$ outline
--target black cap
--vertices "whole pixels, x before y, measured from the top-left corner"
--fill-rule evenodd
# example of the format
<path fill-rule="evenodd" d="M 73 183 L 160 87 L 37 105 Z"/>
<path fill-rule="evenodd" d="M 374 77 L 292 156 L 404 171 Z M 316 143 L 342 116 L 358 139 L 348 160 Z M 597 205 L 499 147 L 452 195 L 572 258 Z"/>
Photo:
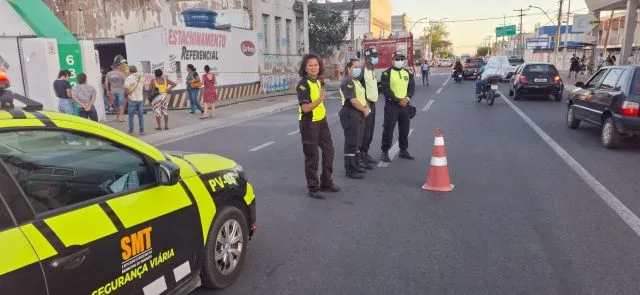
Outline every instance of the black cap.
<path fill-rule="evenodd" d="M 376 50 L 377 49 L 372 47 L 365 50 L 364 53 L 365 57 L 377 57 L 378 55 Z"/>
<path fill-rule="evenodd" d="M 393 58 L 395 59 L 399 58 L 402 59 L 406 59 L 406 57 L 403 52 L 399 51 L 397 51 L 393 53 Z"/>

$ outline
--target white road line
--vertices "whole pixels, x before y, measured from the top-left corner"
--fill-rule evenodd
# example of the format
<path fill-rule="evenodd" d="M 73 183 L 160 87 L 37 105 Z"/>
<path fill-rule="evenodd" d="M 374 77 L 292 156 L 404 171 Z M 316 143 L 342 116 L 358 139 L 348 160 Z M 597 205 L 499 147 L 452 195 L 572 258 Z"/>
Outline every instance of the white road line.
<path fill-rule="evenodd" d="M 587 184 L 613 211 L 617 213 L 624 222 L 640 237 L 640 219 L 605 187 L 591 174 L 582 166 L 565 150 L 524 113 L 507 98 L 501 93 L 499 92 L 502 98 L 528 125 L 559 155 L 561 159 L 581 177 Z"/>
<path fill-rule="evenodd" d="M 445 81 L 442 86 L 442 87 L 446 86 L 449 81 L 451 77 L 450 75 Z"/>
<path fill-rule="evenodd" d="M 249 151 L 254 152 L 266 147 L 275 143 L 275 141 L 272 141 L 265 143 L 261 145 L 255 147 L 249 150 Z"/>
<path fill-rule="evenodd" d="M 339 112 L 332 114 L 331 117 L 337 117 L 339 114 Z"/>
<path fill-rule="evenodd" d="M 422 111 L 425 112 L 429 110 L 431 106 L 434 102 L 434 100 L 429 100 L 427 104 L 423 107 Z"/>
<path fill-rule="evenodd" d="M 392 161 L 398 153 L 399 151 L 399 143 L 397 140 L 396 142 L 391 148 L 389 151 L 389 156 Z M 378 167 L 388 167 L 390 163 L 386 162 L 380 161 L 377 166 Z M 412 127 L 409 132 L 409 136 L 411 136 L 411 135 L 414 130 Z"/>
<path fill-rule="evenodd" d="M 439 94 L 442 92 L 443 88 L 442 87 L 438 89 L 436 93 Z"/>
<path fill-rule="evenodd" d="M 286 135 L 294 135 L 299 133 L 300 131 L 299 130 L 295 130 L 295 131 L 290 132 Z"/>

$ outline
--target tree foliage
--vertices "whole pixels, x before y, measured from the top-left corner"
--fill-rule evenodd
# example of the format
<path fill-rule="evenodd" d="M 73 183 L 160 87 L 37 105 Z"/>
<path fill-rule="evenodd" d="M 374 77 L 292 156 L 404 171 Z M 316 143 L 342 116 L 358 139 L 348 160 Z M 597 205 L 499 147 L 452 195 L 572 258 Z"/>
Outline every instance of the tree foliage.
<path fill-rule="evenodd" d="M 486 56 L 489 52 L 490 48 L 488 47 L 478 47 L 476 53 L 476 55 L 480 57 L 482 56 Z"/>
<path fill-rule="evenodd" d="M 323 7 L 315 1 L 309 3 L 309 46 L 311 51 L 323 58 L 329 57 L 344 44 L 344 39 L 349 27 L 349 23 L 344 20 L 340 12 L 336 12 L 330 11 Z"/>
<path fill-rule="evenodd" d="M 449 34 L 446 24 L 442 22 L 431 21 L 427 27 L 425 27 L 425 33 L 429 39 L 432 56 L 436 56 L 436 53 L 441 51 L 452 44 L 447 38 Z"/>

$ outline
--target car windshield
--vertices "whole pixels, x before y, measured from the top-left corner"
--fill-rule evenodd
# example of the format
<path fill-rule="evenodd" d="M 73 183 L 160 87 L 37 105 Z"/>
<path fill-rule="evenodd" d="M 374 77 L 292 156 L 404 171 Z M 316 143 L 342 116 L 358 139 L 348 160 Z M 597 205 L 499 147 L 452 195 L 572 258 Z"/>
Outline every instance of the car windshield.
<path fill-rule="evenodd" d="M 520 65 L 524 63 L 524 60 L 522 59 L 515 59 L 509 58 L 511 59 L 508 59 L 510 64 L 516 66 L 516 65 Z"/>
<path fill-rule="evenodd" d="M 640 69 L 636 69 L 634 75 L 632 89 L 632 93 L 635 94 L 640 94 Z"/>
<path fill-rule="evenodd" d="M 546 73 L 557 74 L 557 70 L 556 69 L 553 65 L 543 64 L 539 64 L 535 65 L 529 65 L 524 69 L 524 73 Z"/>

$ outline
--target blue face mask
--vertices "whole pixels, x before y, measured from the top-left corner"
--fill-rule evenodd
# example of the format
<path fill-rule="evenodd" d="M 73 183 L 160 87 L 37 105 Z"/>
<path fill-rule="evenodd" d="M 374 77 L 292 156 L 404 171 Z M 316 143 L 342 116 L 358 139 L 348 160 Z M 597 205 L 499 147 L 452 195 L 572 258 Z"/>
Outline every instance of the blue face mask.
<path fill-rule="evenodd" d="M 374 66 L 375 65 L 378 63 L 378 57 L 373 57 L 371 58 L 371 62 Z"/>
<path fill-rule="evenodd" d="M 362 69 L 360 68 L 354 68 L 353 70 L 353 74 L 355 77 L 359 77 L 361 75 L 362 71 Z"/>

